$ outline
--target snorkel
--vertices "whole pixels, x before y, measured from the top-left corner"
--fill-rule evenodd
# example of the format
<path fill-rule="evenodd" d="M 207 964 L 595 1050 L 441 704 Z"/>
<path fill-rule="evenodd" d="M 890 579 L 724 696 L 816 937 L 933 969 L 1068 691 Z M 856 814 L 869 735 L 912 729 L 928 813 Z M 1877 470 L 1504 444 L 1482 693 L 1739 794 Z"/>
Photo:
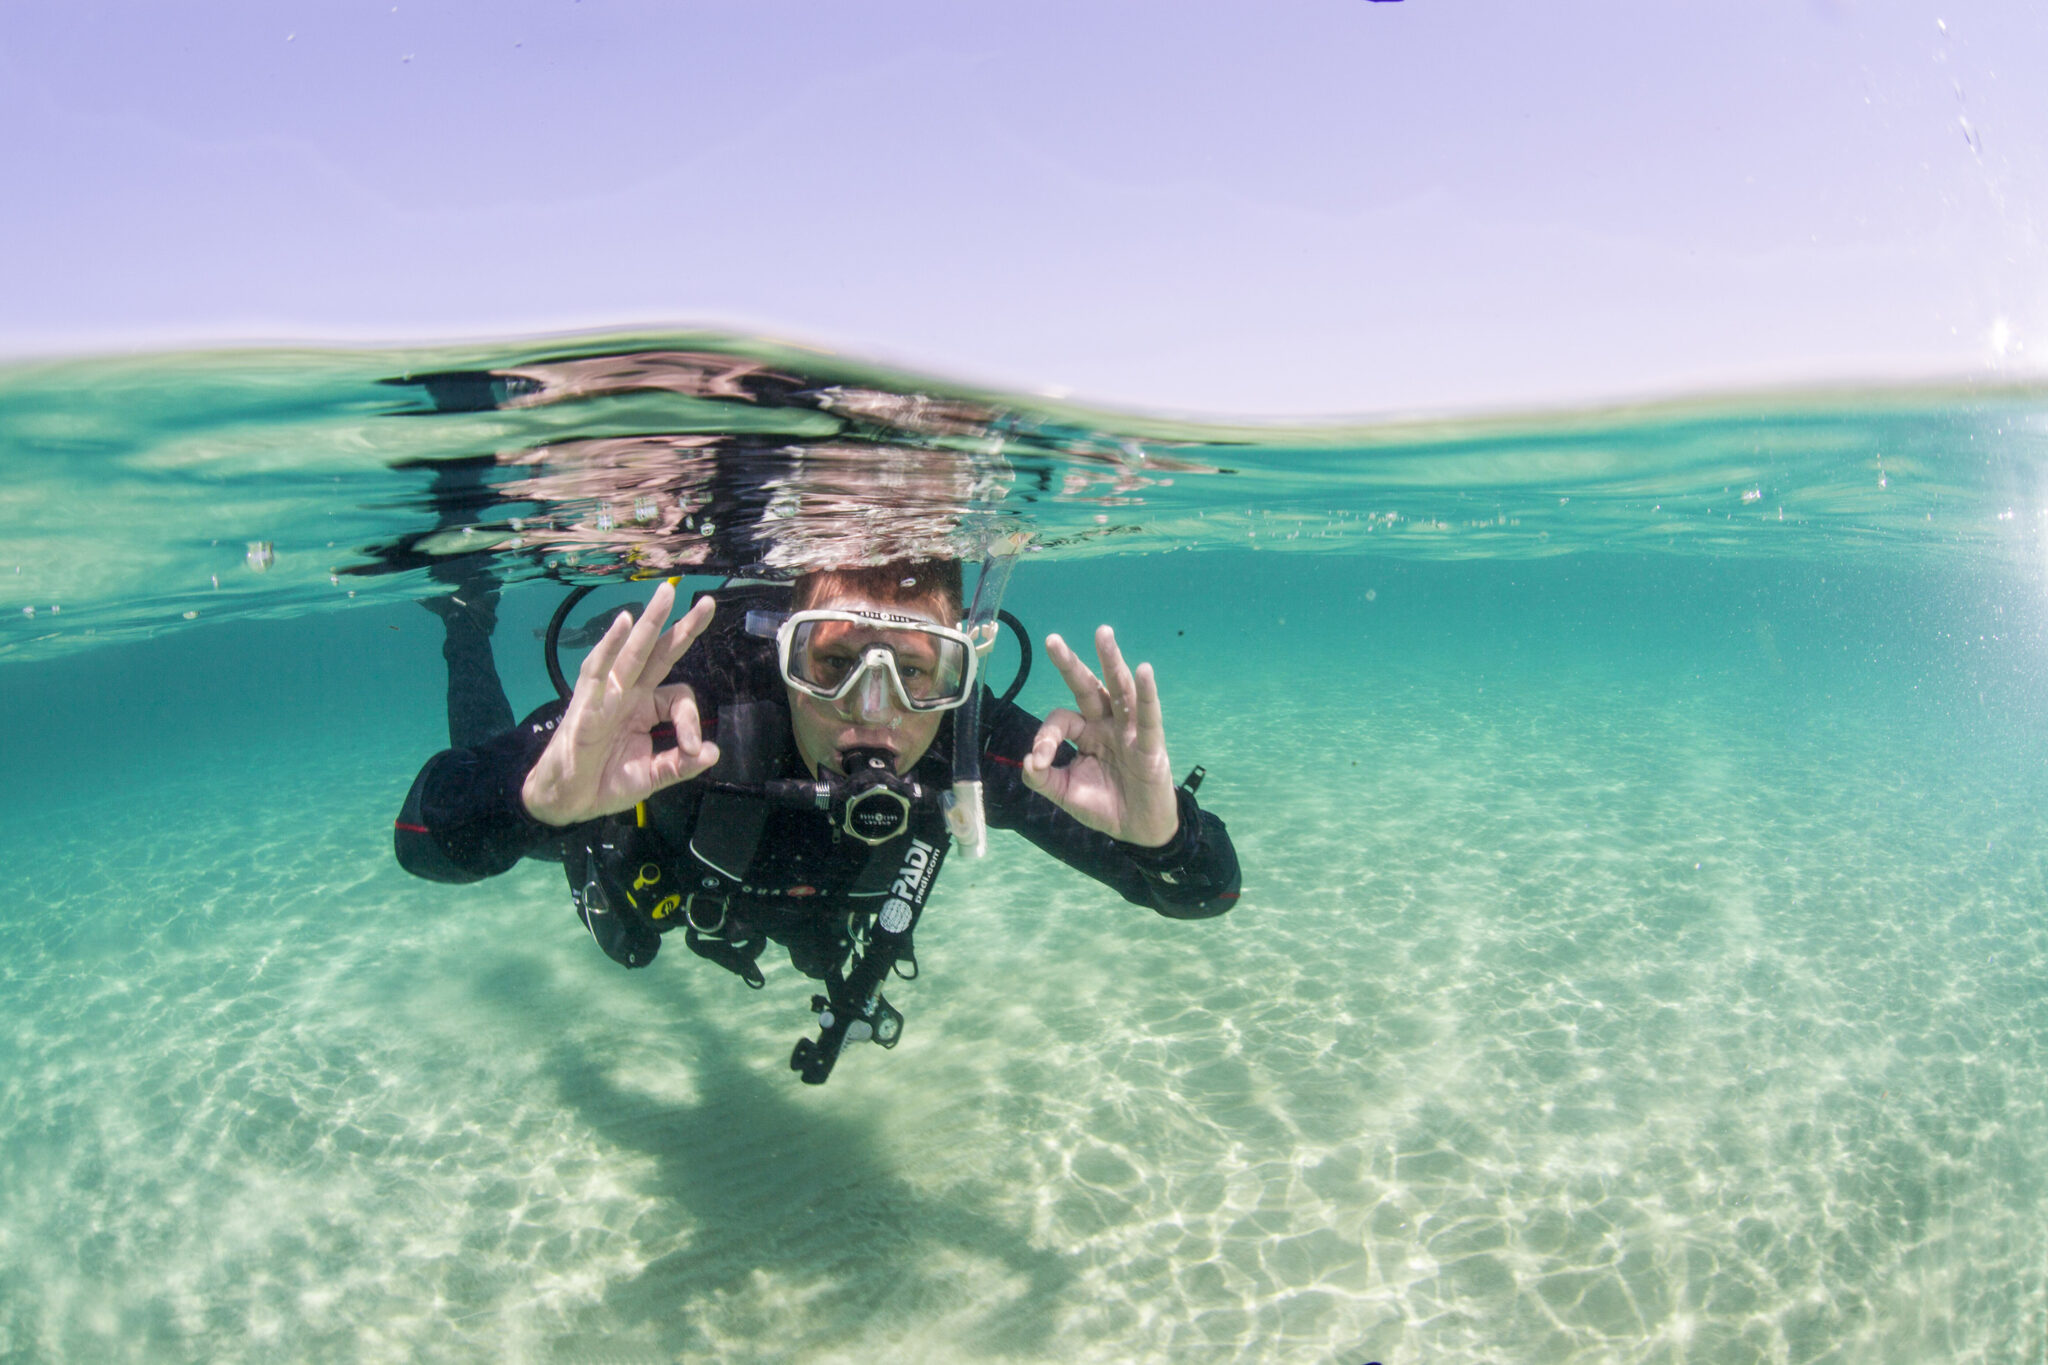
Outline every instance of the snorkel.
<path fill-rule="evenodd" d="M 987 835 L 980 764 L 981 748 L 980 706 L 983 688 L 975 685 L 953 715 L 954 776 L 952 788 L 940 798 L 949 833 L 967 856 L 979 858 L 987 853 Z M 984 560 L 968 617 L 961 628 L 973 640 L 976 653 L 984 659 L 992 651 L 999 628 L 997 622 L 1009 576 L 1016 562 L 1020 537 L 1010 537 Z"/>

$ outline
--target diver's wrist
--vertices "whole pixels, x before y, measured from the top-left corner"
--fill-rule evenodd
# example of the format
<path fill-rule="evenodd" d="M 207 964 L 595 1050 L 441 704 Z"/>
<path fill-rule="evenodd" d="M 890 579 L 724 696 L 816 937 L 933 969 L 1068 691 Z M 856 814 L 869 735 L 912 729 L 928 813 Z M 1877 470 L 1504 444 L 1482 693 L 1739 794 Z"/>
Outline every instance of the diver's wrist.
<path fill-rule="evenodd" d="M 1195 821 L 1193 798 L 1177 787 L 1174 792 L 1176 821 L 1173 831 L 1163 842 L 1150 845 L 1121 839 L 1117 840 L 1119 848 L 1142 866 L 1150 868 L 1171 867 L 1185 860 L 1189 856 L 1190 833 Z"/>
<path fill-rule="evenodd" d="M 548 784 L 541 778 L 541 769 L 537 766 L 528 772 L 514 793 L 515 802 L 521 814 L 535 823 L 555 828 L 562 828 L 574 823 L 573 817 L 566 817 L 549 805 L 545 792 Z"/>
<path fill-rule="evenodd" d="M 1181 841 L 1181 826 L 1176 823 L 1171 834 L 1156 842 L 1148 842 L 1140 840 L 1120 839 L 1116 842 L 1135 853 L 1157 855 L 1165 852 Z"/>

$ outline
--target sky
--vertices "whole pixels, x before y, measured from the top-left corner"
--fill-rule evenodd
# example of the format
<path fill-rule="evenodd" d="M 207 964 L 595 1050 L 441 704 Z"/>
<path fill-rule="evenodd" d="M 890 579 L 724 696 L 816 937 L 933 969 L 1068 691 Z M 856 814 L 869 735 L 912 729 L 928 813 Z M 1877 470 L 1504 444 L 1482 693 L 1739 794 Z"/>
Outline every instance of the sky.
<path fill-rule="evenodd" d="M 1559 405 L 1735 387 L 2048 376 L 2048 7 L 2037 0 L 1392 0 L 1038 2 L 574 0 L 67 2 L 0 6 L 1 357 L 234 344 L 462 341 L 588 328 L 709 326 L 770 335 L 1000 387 L 1194 416 L 1366 416 Z"/>

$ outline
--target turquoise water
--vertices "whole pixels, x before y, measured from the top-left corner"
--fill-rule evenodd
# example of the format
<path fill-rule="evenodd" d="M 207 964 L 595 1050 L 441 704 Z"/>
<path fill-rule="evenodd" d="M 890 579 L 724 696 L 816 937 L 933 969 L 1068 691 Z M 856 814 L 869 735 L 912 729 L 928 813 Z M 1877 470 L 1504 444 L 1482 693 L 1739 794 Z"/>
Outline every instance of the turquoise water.
<path fill-rule="evenodd" d="M 772 373 L 842 390 L 840 411 L 622 384 L 498 395 L 529 406 L 437 412 L 405 374 L 533 369 L 554 344 L 493 352 L 136 357 L 0 374 L 7 552 L 0 565 L 0 1035 L 0 1360 L 1587 1361 L 2040 1361 L 2048 1357 L 2048 395 L 2023 391 L 1754 396 L 1638 410 L 1335 429 L 1221 431 L 940 388 L 822 357 L 751 348 Z M 629 974 L 595 951 L 548 864 L 459 889 L 410 880 L 390 860 L 388 824 L 418 763 L 446 741 L 440 620 L 413 604 L 486 561 L 505 578 L 495 648 L 515 710 L 549 695 L 535 638 L 561 587 L 726 554 L 701 521 L 724 508 L 757 557 L 843 558 L 878 540 L 957 545 L 1021 529 L 1034 538 L 1008 602 L 1040 634 L 1107 622 L 1160 672 L 1175 766 L 1201 764 L 1247 870 L 1243 904 L 1217 922 L 1159 920 L 999 834 L 986 861 L 951 860 L 925 921 L 899 1049 L 854 1049 L 819 1090 L 786 1070 L 810 990 L 783 962 L 758 994 L 681 952 Z M 810 455 L 722 503 L 703 462 L 744 446 Z M 487 490 L 455 517 L 424 498 L 433 471 L 394 463 L 483 455 Z M 972 405 L 940 421 L 931 402 L 854 422 L 845 412 L 913 391 Z M 730 354 L 738 342 L 668 338 L 666 349 Z M 1023 700 L 1058 704 L 1042 667 Z"/>

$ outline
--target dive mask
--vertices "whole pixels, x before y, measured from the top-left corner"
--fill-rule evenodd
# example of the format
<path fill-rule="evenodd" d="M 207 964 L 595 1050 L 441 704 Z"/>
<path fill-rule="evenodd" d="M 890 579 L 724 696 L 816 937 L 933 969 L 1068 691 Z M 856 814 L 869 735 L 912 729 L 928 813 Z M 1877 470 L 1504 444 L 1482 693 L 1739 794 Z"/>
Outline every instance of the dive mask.
<path fill-rule="evenodd" d="M 775 634 L 780 675 L 792 688 L 836 705 L 852 697 L 861 710 L 870 710 L 883 700 L 884 688 L 893 690 L 895 703 L 914 713 L 955 709 L 967 699 L 976 680 L 979 654 L 986 650 L 968 632 L 913 617 L 881 610 L 818 609 L 794 612 L 781 622 Z M 993 626 L 987 632 L 993 644 Z"/>

